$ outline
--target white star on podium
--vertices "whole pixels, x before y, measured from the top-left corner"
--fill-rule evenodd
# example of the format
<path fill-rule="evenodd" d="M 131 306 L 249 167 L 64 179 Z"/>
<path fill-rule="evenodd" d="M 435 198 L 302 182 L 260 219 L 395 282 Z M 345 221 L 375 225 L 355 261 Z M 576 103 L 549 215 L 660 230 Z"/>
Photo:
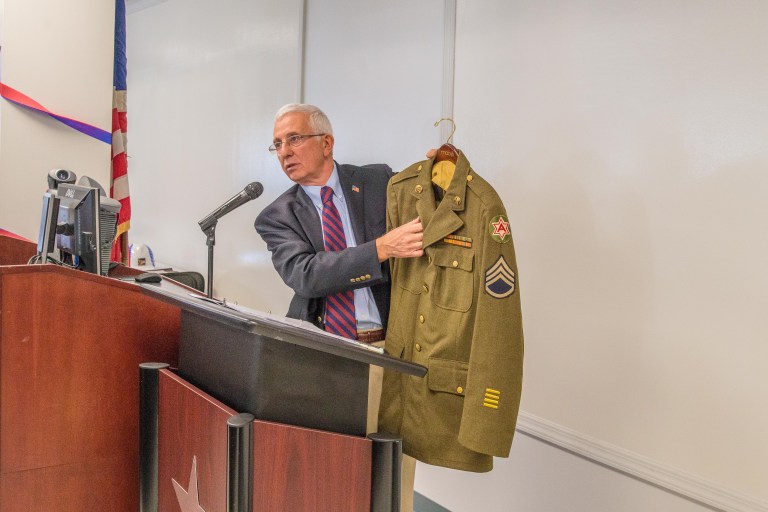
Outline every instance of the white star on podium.
<path fill-rule="evenodd" d="M 196 466 L 196 457 L 193 457 L 192 466 L 189 479 L 188 490 L 185 490 L 174 478 L 172 481 L 181 510 L 181 512 L 206 512 L 199 504 L 198 486 Z"/>

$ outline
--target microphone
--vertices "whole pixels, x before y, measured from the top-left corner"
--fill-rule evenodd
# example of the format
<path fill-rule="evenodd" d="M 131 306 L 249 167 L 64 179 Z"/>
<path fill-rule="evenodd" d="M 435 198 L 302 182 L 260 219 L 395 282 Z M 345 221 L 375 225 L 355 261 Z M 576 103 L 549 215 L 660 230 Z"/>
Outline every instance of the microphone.
<path fill-rule="evenodd" d="M 252 182 L 245 187 L 242 191 L 231 198 L 218 208 L 199 221 L 201 229 L 206 232 L 217 223 L 218 219 L 242 205 L 260 196 L 263 191 L 263 187 L 261 183 L 257 182 Z"/>

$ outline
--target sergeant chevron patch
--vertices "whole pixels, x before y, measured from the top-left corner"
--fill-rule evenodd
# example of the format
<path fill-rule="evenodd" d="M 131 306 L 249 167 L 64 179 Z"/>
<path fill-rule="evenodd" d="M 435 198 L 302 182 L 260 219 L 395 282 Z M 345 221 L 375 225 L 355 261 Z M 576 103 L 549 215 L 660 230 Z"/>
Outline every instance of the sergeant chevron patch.
<path fill-rule="evenodd" d="M 498 259 L 485 273 L 485 289 L 488 294 L 498 299 L 506 298 L 514 293 L 515 289 L 515 274 L 507 263 L 502 254 Z"/>

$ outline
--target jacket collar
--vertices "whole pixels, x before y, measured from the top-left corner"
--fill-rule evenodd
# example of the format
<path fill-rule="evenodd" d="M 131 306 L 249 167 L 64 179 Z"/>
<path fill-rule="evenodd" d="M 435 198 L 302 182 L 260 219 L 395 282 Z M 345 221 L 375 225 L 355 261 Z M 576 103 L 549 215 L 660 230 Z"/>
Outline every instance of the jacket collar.
<path fill-rule="evenodd" d="M 421 165 L 411 193 L 416 199 L 416 208 L 424 227 L 423 246 L 426 247 L 431 245 L 460 228 L 464 223 L 458 213 L 465 209 L 465 203 L 467 183 L 467 176 L 470 171 L 470 165 L 463 152 L 459 151 L 459 155 L 453 177 L 442 201 L 437 204 L 432 186 L 432 168 L 434 164 L 434 158 L 424 161 Z"/>

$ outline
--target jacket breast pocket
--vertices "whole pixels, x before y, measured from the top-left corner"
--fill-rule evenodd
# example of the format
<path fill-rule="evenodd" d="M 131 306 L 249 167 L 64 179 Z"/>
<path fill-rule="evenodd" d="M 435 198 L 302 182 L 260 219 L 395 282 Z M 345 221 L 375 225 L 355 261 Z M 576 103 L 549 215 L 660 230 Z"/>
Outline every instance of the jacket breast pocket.
<path fill-rule="evenodd" d="M 474 292 L 474 278 L 473 267 L 474 251 L 470 249 L 448 246 L 443 246 L 436 249 L 433 254 L 433 263 L 435 267 L 435 272 L 431 296 L 434 304 L 442 308 L 462 312 L 467 312 L 471 308 Z"/>

